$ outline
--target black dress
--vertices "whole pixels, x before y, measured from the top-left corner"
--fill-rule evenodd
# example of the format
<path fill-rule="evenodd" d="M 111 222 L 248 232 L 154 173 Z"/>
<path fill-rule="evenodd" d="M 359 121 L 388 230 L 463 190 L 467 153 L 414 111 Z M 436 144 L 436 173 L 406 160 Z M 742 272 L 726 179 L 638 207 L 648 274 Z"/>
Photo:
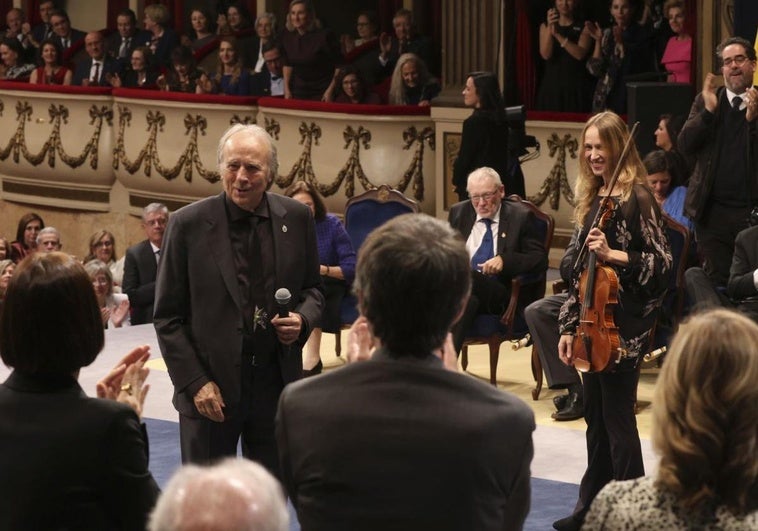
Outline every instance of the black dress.
<path fill-rule="evenodd" d="M 545 61 L 543 76 L 538 91 L 535 109 L 549 111 L 572 112 L 589 112 L 592 93 L 592 82 L 585 66 L 585 62 L 577 60 L 567 52 L 553 36 L 553 52 L 551 57 Z M 574 43 L 578 43 L 582 30 L 582 24 L 576 23 L 569 26 L 557 26 L 557 32 L 563 37 Z"/>

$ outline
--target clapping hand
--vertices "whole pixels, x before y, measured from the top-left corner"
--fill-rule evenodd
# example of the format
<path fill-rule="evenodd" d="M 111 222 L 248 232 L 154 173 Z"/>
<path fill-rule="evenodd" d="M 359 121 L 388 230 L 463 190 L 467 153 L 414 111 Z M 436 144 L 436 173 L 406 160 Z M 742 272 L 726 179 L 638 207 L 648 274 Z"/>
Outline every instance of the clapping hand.
<path fill-rule="evenodd" d="M 101 380 L 96 385 L 96 393 L 98 398 L 114 400 L 127 404 L 134 409 L 137 415 L 141 417 L 145 398 L 149 390 L 149 384 L 144 384 L 150 370 L 144 366 L 150 355 L 149 346 L 143 345 L 134 349 L 121 359 L 119 363 Z"/>

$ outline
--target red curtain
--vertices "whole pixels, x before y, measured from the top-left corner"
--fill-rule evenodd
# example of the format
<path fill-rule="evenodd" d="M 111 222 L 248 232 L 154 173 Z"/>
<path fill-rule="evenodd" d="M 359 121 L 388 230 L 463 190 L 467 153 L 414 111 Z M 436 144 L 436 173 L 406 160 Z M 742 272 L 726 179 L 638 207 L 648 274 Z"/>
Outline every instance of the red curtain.
<path fill-rule="evenodd" d="M 518 94 L 522 103 L 531 109 L 534 103 L 536 92 L 536 71 L 534 62 L 536 58 L 532 52 L 532 47 L 531 28 L 528 13 L 528 7 L 525 0 L 516 0 L 516 19 L 515 24 L 516 28 L 515 63 L 518 88 Z"/>

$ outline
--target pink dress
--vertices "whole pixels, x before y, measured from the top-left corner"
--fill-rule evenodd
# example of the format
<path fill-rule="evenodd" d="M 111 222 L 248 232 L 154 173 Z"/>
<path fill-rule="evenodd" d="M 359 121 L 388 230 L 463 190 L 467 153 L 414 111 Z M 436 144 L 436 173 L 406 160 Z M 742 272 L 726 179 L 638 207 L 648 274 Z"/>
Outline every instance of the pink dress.
<path fill-rule="evenodd" d="M 670 72 L 669 81 L 674 82 L 687 83 L 691 83 L 691 61 L 692 39 L 679 40 L 675 36 L 670 38 L 665 49 L 661 62 L 665 69 Z"/>

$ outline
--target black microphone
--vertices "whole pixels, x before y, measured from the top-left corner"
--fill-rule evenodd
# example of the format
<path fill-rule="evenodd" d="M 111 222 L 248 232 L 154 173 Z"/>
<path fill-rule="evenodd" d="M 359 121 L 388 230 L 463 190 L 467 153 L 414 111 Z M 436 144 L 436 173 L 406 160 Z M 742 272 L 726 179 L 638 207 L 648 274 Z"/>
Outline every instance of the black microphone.
<path fill-rule="evenodd" d="M 286 288 L 279 288 L 275 293 L 275 298 L 279 308 L 278 312 L 278 316 L 283 318 L 288 317 L 289 311 L 288 307 L 291 299 L 291 295 L 290 291 Z"/>

